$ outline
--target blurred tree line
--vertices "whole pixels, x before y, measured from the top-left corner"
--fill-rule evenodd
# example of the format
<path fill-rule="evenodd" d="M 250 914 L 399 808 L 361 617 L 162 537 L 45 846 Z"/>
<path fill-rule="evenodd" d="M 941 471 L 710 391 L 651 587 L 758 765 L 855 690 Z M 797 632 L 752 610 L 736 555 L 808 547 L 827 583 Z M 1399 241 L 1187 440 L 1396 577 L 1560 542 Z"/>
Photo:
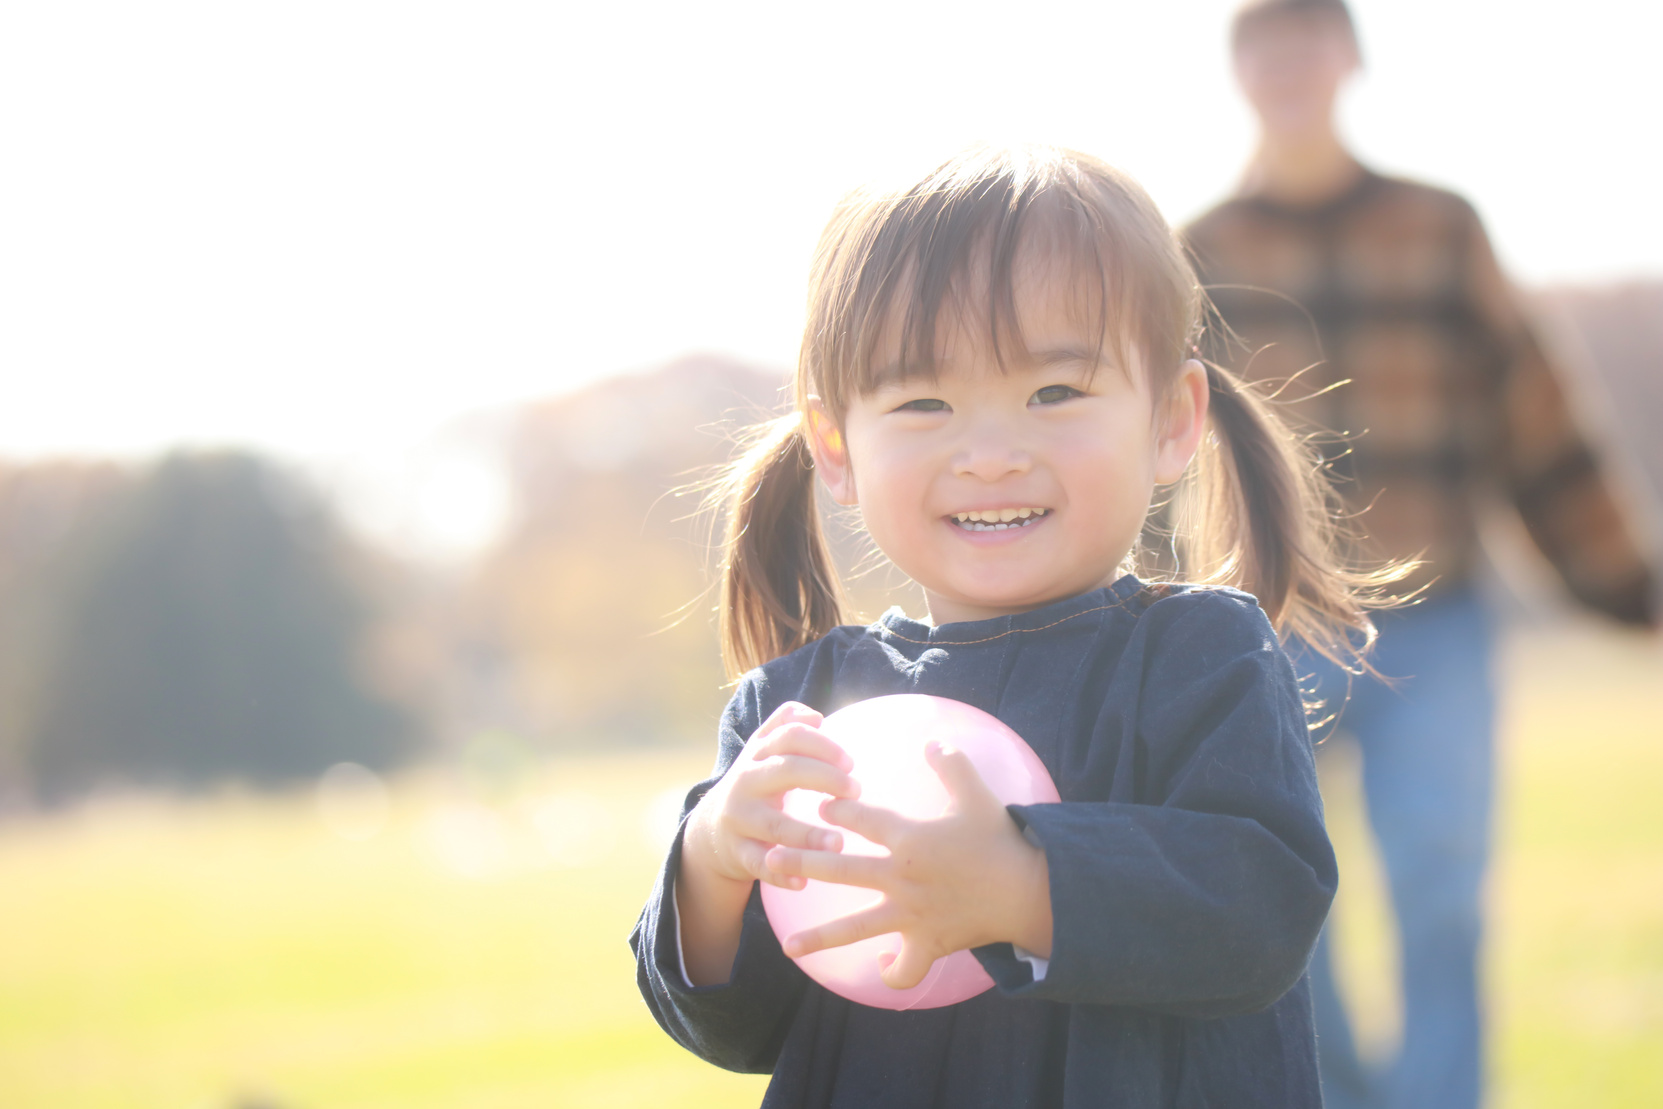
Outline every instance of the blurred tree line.
<path fill-rule="evenodd" d="M 736 431 L 781 409 L 785 376 L 710 357 L 684 360 L 652 373 L 611 379 L 513 412 L 498 442 L 515 506 L 508 529 L 467 565 L 438 570 L 349 534 L 319 491 L 275 463 L 244 453 L 180 453 L 143 466 L 71 462 L 0 465 L 0 800 L 71 795 L 108 780 L 189 784 L 234 777 L 269 783 L 310 776 L 344 759 L 383 769 L 422 752 L 457 750 L 486 735 L 525 754 L 689 740 L 707 744 L 725 693 L 715 640 L 711 521 L 699 516 L 697 484 L 730 455 Z M 1663 283 L 1551 291 L 1537 296 L 1542 316 L 1606 441 L 1634 478 L 1642 524 L 1655 527 L 1663 481 L 1663 441 L 1650 434 L 1663 402 Z M 896 597 L 896 579 L 879 574 L 854 583 L 855 614 L 866 619 Z M 845 572 L 858 566 L 866 549 L 856 529 L 833 519 L 832 536 Z"/>
<path fill-rule="evenodd" d="M 345 530 L 327 499 L 300 477 L 269 460 L 238 452 L 179 453 L 139 467 L 87 462 L 0 463 L 0 799 L 65 798 L 110 781 L 191 786 L 231 777 L 269 784 L 310 776 L 341 760 L 386 769 L 413 755 L 488 734 L 528 752 L 704 737 L 724 696 L 707 591 L 713 560 L 693 491 L 677 497 L 728 456 L 732 427 L 769 414 L 778 405 L 782 376 L 715 359 L 692 359 L 652 374 L 618 379 L 514 413 L 501 446 L 516 507 L 511 527 L 492 548 L 464 567 L 438 568 L 371 545 Z"/>
<path fill-rule="evenodd" d="M 248 454 L 177 454 L 138 470 L 70 463 L 0 469 L 0 782 L 47 797 L 71 794 L 108 779 L 191 784 L 233 775 L 268 781 L 311 775 L 341 759 L 387 767 L 410 751 L 419 731 L 412 713 L 374 687 L 359 656 L 373 613 L 363 560 L 317 495 L 278 468 Z"/>

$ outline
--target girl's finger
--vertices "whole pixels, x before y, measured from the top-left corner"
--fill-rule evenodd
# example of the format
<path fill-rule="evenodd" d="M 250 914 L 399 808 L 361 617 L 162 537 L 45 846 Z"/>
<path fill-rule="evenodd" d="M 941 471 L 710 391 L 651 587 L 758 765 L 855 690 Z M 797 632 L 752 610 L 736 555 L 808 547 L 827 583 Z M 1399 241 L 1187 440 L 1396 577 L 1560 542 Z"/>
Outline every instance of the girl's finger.
<path fill-rule="evenodd" d="M 897 930 L 893 912 L 884 901 L 878 905 L 787 937 L 783 945 L 786 955 L 796 958 L 824 949 L 842 946 Z"/>
<path fill-rule="evenodd" d="M 898 835 L 913 823 L 894 811 L 866 804 L 850 799 L 840 799 L 834 796 L 820 804 L 820 816 L 831 823 L 855 832 L 873 842 L 890 847 Z"/>
<path fill-rule="evenodd" d="M 930 741 L 925 748 L 925 758 L 942 782 L 953 800 L 962 804 L 989 801 L 998 804 L 997 798 L 991 792 L 968 756 L 961 750 L 946 745 L 938 741 Z"/>
<path fill-rule="evenodd" d="M 853 768 L 853 760 L 844 750 L 815 726 L 817 722 L 793 720 L 785 722 L 756 747 L 753 757 L 758 760 L 780 755 L 799 755 L 818 759 L 846 771 Z"/>
<path fill-rule="evenodd" d="M 767 854 L 766 865 L 776 872 L 844 885 L 881 890 L 889 889 L 893 865 L 888 858 L 844 854 L 821 850 L 802 850 L 784 846 L 772 848 Z"/>
<path fill-rule="evenodd" d="M 757 880 L 785 889 L 794 891 L 803 889 L 806 884 L 806 880 L 800 877 L 787 875 L 781 875 L 765 868 Z"/>
<path fill-rule="evenodd" d="M 899 954 L 880 969 L 880 977 L 886 985 L 893 989 L 908 989 L 918 985 L 928 976 L 935 960 L 920 944 L 903 940 Z"/>
<path fill-rule="evenodd" d="M 799 702 L 787 701 L 778 706 L 756 730 L 750 738 L 752 742 L 789 723 L 803 723 L 813 727 L 818 726 L 823 720 L 823 716 L 811 708 Z"/>
<path fill-rule="evenodd" d="M 741 839 L 732 847 L 732 853 L 742 870 L 753 878 L 763 878 L 768 872 L 765 860 L 766 855 L 771 845 L 749 839 Z"/>
<path fill-rule="evenodd" d="M 753 804 L 736 814 L 728 826 L 735 835 L 767 846 L 784 845 L 789 848 L 828 852 L 841 851 L 844 838 L 838 832 L 805 823 L 789 816 L 777 808 L 763 804 Z"/>
<path fill-rule="evenodd" d="M 742 788 L 745 793 L 755 796 L 774 796 L 792 789 L 806 789 L 839 797 L 851 798 L 859 794 L 859 786 L 846 772 L 820 759 L 797 755 L 774 756 L 745 771 Z"/>
<path fill-rule="evenodd" d="M 805 887 L 806 880 L 799 876 L 779 874 L 766 866 L 766 857 L 771 845 L 759 841 L 747 839 L 739 842 L 735 850 L 742 869 L 753 878 L 790 890 L 799 890 Z"/>

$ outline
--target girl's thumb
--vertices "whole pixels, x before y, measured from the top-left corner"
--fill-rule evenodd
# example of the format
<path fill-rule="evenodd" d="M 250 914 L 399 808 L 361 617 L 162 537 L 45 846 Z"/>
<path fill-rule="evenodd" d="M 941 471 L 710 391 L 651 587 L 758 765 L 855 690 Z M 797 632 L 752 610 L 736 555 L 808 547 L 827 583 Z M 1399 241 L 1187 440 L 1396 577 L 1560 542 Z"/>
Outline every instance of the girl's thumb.
<path fill-rule="evenodd" d="M 945 786 L 950 796 L 958 801 L 989 792 L 970 758 L 961 750 L 932 739 L 925 747 L 926 760 Z"/>
<path fill-rule="evenodd" d="M 898 956 L 889 956 L 889 962 L 884 961 L 887 951 L 879 956 L 881 970 L 880 975 L 883 982 L 892 989 L 908 989 L 918 985 L 925 979 L 934 963 L 933 959 L 923 954 L 919 945 L 903 941 L 902 948 Z"/>

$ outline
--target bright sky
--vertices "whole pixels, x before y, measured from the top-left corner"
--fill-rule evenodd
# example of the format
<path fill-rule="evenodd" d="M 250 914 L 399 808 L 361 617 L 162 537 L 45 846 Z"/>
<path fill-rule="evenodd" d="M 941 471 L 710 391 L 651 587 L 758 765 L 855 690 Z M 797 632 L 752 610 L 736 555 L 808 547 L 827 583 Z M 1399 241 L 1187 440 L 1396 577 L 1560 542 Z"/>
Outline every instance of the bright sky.
<path fill-rule="evenodd" d="M 913 164 L 979 138 L 1055 140 L 1102 155 L 1138 176 L 1175 221 L 1195 214 L 1230 187 L 1252 141 L 1250 122 L 1229 84 L 1224 36 L 1230 0 L 986 3 L 432 3 L 355 0 L 80 2 L 6 5 L 0 28 L 0 455 L 146 452 L 181 443 L 249 443 L 299 458 L 359 464 L 406 452 L 456 415 L 701 350 L 786 367 L 795 352 L 808 251 L 842 191 L 898 162 Z M 1663 103 L 1663 5 L 1590 0 L 1572 6 L 1515 0 L 1354 0 L 1369 68 L 1346 102 L 1347 134 L 1375 166 L 1460 188 L 1479 205 L 1512 272 L 1528 283 L 1663 275 L 1657 106 Z"/>

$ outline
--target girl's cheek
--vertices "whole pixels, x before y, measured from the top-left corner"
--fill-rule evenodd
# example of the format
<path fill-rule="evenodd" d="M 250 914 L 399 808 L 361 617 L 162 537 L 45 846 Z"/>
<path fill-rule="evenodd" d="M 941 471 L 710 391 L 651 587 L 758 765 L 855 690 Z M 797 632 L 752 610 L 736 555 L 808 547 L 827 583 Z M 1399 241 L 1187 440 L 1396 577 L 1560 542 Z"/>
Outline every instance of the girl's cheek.
<path fill-rule="evenodd" d="M 917 443 L 894 443 L 878 447 L 872 451 L 865 468 L 868 482 L 874 481 L 892 487 L 918 480 L 929 476 L 936 466 L 933 460 L 933 452 L 927 446 Z"/>
<path fill-rule="evenodd" d="M 1156 438 L 1148 422 L 1131 418 L 1080 423 L 1070 428 L 1068 435 L 1059 438 L 1056 445 L 1058 450 L 1072 457 L 1119 459 L 1137 458 L 1153 449 Z"/>

